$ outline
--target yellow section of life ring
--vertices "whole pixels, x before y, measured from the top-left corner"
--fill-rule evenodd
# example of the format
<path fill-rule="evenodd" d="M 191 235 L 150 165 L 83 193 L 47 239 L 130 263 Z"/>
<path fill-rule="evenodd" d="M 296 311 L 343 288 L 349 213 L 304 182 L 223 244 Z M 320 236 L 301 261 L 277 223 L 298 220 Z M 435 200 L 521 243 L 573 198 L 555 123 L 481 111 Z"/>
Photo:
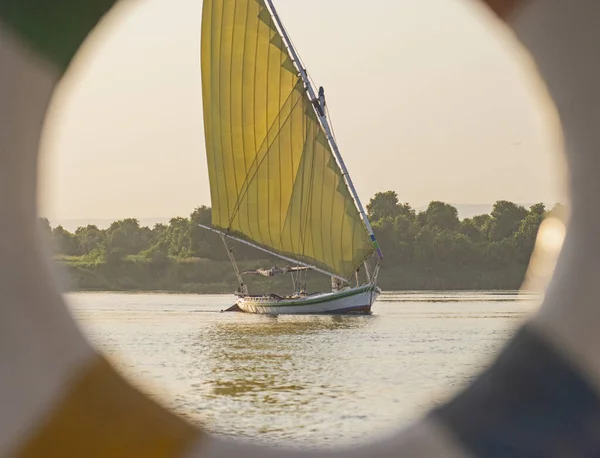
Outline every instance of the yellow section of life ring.
<path fill-rule="evenodd" d="M 154 402 L 129 385 L 103 357 L 96 355 L 93 360 L 73 381 L 65 396 L 51 410 L 49 415 L 16 455 L 20 458 L 76 457 L 97 458 L 128 458 L 140 456 L 147 458 L 179 457 L 198 440 L 199 431 L 185 421 Z"/>

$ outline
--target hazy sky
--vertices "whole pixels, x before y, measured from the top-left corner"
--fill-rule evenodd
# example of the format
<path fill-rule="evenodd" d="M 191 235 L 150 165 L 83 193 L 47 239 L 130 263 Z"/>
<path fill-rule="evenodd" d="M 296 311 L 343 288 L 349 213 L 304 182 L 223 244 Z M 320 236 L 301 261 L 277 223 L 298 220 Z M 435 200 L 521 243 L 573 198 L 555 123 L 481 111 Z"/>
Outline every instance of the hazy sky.
<path fill-rule="evenodd" d="M 462 203 L 491 203 L 499 199 L 527 202 L 559 200 L 563 197 L 557 174 L 557 144 L 546 121 L 538 93 L 516 57 L 516 48 L 503 30 L 468 0 L 279 0 L 274 2 L 315 82 L 324 86 L 339 145 L 364 203 L 377 191 L 394 189 L 402 200 L 418 206 L 434 200 Z M 68 218 L 101 218 L 186 216 L 197 206 L 210 203 L 203 132 L 199 42 L 202 0 L 130 0 L 120 5 L 91 38 L 65 80 L 52 108 L 45 134 L 41 189 L 41 212 L 56 221 Z"/>

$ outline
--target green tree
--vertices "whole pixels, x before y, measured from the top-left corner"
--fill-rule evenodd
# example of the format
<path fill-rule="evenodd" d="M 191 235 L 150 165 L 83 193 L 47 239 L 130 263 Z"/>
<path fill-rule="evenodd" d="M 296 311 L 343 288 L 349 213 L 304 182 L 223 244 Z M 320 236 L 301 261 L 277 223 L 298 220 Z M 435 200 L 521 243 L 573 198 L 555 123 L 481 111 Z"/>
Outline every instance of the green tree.
<path fill-rule="evenodd" d="M 534 204 L 529 210 L 508 201 L 497 201 L 490 215 L 480 215 L 460 221 L 456 207 L 440 201 L 431 202 L 426 210 L 417 215 L 409 204 L 400 204 L 396 192 L 388 191 L 375 195 L 368 206 L 374 229 L 386 255 L 380 275 L 380 284 L 385 289 L 472 289 L 518 288 L 522 279 L 542 221 L 547 214 L 544 204 Z M 112 289 L 158 288 L 168 290 L 188 290 L 194 283 L 203 291 L 203 282 L 220 284 L 215 288 L 234 287 L 235 282 L 220 235 L 198 227 L 199 224 L 211 226 L 211 208 L 198 206 L 188 218 L 172 218 L 168 224 L 157 224 L 152 229 L 141 227 L 136 219 L 117 220 L 105 231 L 93 226 L 78 228 L 74 235 L 59 226 L 52 231 L 48 220 L 40 219 L 42 232 L 51 233 L 57 254 L 61 254 L 60 262 L 67 263 L 81 288 Z M 245 245 L 229 242 L 242 269 L 252 269 L 281 262 Z M 561 205 L 550 212 L 554 216 L 565 211 Z"/>
<path fill-rule="evenodd" d="M 201 224 L 210 227 L 212 220 L 212 214 L 211 209 L 205 206 L 202 206 L 195 209 L 190 216 L 190 227 L 191 249 L 192 254 L 197 257 L 215 260 L 222 260 L 226 259 L 226 252 L 219 235 L 199 226 Z"/>
<path fill-rule="evenodd" d="M 87 255 L 93 251 L 100 249 L 104 242 L 104 232 L 94 225 L 89 225 L 85 227 L 80 227 L 74 232 L 78 242 L 78 250 L 79 254 Z"/>
<path fill-rule="evenodd" d="M 528 215 L 522 220 L 518 230 L 514 235 L 515 245 L 518 251 L 520 260 L 525 263 L 529 260 L 533 251 L 539 229 L 546 215 L 544 204 L 537 204 L 532 206 Z"/>
<path fill-rule="evenodd" d="M 483 232 L 485 233 L 489 230 L 489 226 L 491 222 L 492 218 L 489 214 L 484 214 L 482 215 L 478 215 L 471 218 L 473 224 Z"/>
<path fill-rule="evenodd" d="M 154 264 L 163 266 L 167 264 L 169 260 L 169 247 L 166 239 L 163 239 L 154 244 L 153 246 L 146 250 L 140 253 L 141 256 L 149 261 Z"/>
<path fill-rule="evenodd" d="M 444 230 L 453 231 L 458 229 L 460 224 L 458 216 L 458 210 L 453 206 L 443 202 L 437 201 L 431 201 L 426 210 L 418 216 L 422 223 L 432 228 L 436 228 L 440 230 Z"/>
<path fill-rule="evenodd" d="M 489 237 L 491 241 L 498 241 L 512 237 L 514 233 L 518 230 L 523 219 L 528 215 L 528 211 L 523 207 L 508 201 L 497 201 L 494 205 L 491 215 L 491 219 L 489 229 Z"/>
<path fill-rule="evenodd" d="M 484 256 L 484 266 L 489 269 L 496 270 L 514 264 L 517 258 L 516 253 L 516 248 L 512 242 L 504 238 L 503 240 L 489 243 L 485 247 Z"/>
<path fill-rule="evenodd" d="M 436 256 L 435 251 L 436 234 L 430 227 L 426 226 L 421 229 L 415 237 L 414 250 L 414 259 L 418 264 L 427 266 L 429 271 L 431 269 L 431 265 Z"/>
<path fill-rule="evenodd" d="M 401 216 L 407 219 L 407 220 L 414 221 L 416 218 L 416 212 L 409 203 L 402 203 L 397 205 L 397 216 Z"/>
<path fill-rule="evenodd" d="M 78 254 L 78 245 L 76 237 L 71 233 L 63 228 L 63 226 L 57 226 L 53 231 L 53 241 L 55 248 L 59 254 L 69 256 L 74 256 Z"/>
<path fill-rule="evenodd" d="M 384 258 L 383 263 L 384 266 L 389 266 L 394 264 L 397 260 L 395 245 L 395 239 L 397 231 L 395 225 L 395 221 L 392 217 L 388 216 L 377 220 L 373 223 L 373 229 L 380 245 L 385 246 L 388 253 Z"/>
<path fill-rule="evenodd" d="M 106 232 L 106 246 L 107 252 L 113 259 L 114 256 L 121 257 L 129 255 L 137 254 L 146 249 L 150 246 L 149 240 L 147 239 L 148 233 L 141 228 L 137 219 L 129 218 L 119 221 L 113 222 Z"/>
<path fill-rule="evenodd" d="M 486 235 L 484 230 L 480 224 L 476 223 L 474 219 L 467 218 L 460 222 L 460 233 L 464 235 L 469 238 L 472 242 L 477 243 L 482 242 L 486 240 Z"/>
<path fill-rule="evenodd" d="M 187 258 L 192 256 L 190 229 L 190 221 L 186 218 L 178 217 L 170 219 L 168 230 L 166 236 L 166 240 L 168 248 L 168 254 L 171 256 L 181 258 Z"/>
<path fill-rule="evenodd" d="M 411 213 L 405 214 L 402 213 L 397 216 L 394 221 L 394 244 L 389 248 L 396 252 L 396 256 L 397 262 L 405 264 L 409 263 L 413 259 L 414 253 L 414 241 L 416 236 L 421 229 L 415 220 L 414 209 Z"/>
<path fill-rule="evenodd" d="M 529 212 L 535 214 L 542 216 L 546 216 L 546 209 L 544 204 L 542 203 L 538 203 L 531 206 Z"/>
<path fill-rule="evenodd" d="M 374 222 L 388 217 L 394 219 L 399 213 L 399 203 L 397 193 L 394 191 L 388 191 L 384 192 L 379 192 L 372 198 L 367 206 L 367 210 L 369 218 L 372 222 Z"/>
<path fill-rule="evenodd" d="M 436 237 L 434 242 L 435 256 L 436 261 L 447 263 L 455 267 L 462 266 L 470 262 L 471 258 L 472 242 L 467 236 L 456 232 L 448 231 L 441 231 Z"/>
<path fill-rule="evenodd" d="M 149 239 L 149 243 L 152 247 L 161 241 L 165 240 L 168 229 L 168 225 L 160 223 L 156 223 L 150 232 Z"/>

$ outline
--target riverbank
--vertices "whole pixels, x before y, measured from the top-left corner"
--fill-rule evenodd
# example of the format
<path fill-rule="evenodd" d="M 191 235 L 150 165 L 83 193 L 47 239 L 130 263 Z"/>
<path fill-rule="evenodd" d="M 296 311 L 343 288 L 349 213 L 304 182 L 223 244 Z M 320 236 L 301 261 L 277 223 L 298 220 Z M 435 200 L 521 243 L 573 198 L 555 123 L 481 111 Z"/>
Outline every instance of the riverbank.
<path fill-rule="evenodd" d="M 229 262 L 216 261 L 195 258 L 187 259 L 164 259 L 154 261 L 133 257 L 105 262 L 88 262 L 76 257 L 56 259 L 59 266 L 67 275 L 68 282 L 66 286 L 69 291 L 156 292 L 175 293 L 220 294 L 230 293 L 236 289 L 236 279 Z M 385 290 L 435 291 L 440 290 L 452 291 L 513 290 L 520 288 L 525 272 L 525 267 L 518 264 L 484 268 L 466 265 L 459 266 L 448 263 L 436 263 L 428 266 L 412 265 L 404 265 L 382 268 L 379 278 L 379 285 Z M 292 286 L 289 276 L 266 278 L 247 275 L 246 280 L 251 292 L 271 291 L 278 293 L 288 293 Z M 325 291 L 330 289 L 330 278 L 309 271 L 307 281 L 309 291 Z M 240 262 L 241 271 L 256 269 L 260 267 L 270 267 L 272 260 Z"/>

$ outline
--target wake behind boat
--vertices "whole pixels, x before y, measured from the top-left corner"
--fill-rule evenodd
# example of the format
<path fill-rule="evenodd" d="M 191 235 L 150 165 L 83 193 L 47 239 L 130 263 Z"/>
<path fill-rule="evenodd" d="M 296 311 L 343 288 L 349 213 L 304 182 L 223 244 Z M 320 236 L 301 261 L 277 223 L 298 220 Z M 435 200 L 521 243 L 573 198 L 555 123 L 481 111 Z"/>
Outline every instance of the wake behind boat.
<path fill-rule="evenodd" d="M 331 129 L 323 87 L 317 93 L 279 17 L 271 0 L 205 0 L 203 6 L 201 56 L 205 136 L 212 205 L 212 227 L 202 226 L 221 235 L 238 281 L 237 306 L 244 312 L 268 314 L 334 313 L 368 313 L 380 292 L 377 282 L 381 252 L 367 215 L 352 182 Z M 230 241 L 238 241 L 289 262 L 288 267 L 239 272 Z M 272 294 L 250 295 L 243 276 L 253 274 L 267 276 L 290 274 L 293 281 L 293 293 L 285 297 Z M 315 271 L 332 277 L 332 292 L 306 294 L 306 271 Z"/>

